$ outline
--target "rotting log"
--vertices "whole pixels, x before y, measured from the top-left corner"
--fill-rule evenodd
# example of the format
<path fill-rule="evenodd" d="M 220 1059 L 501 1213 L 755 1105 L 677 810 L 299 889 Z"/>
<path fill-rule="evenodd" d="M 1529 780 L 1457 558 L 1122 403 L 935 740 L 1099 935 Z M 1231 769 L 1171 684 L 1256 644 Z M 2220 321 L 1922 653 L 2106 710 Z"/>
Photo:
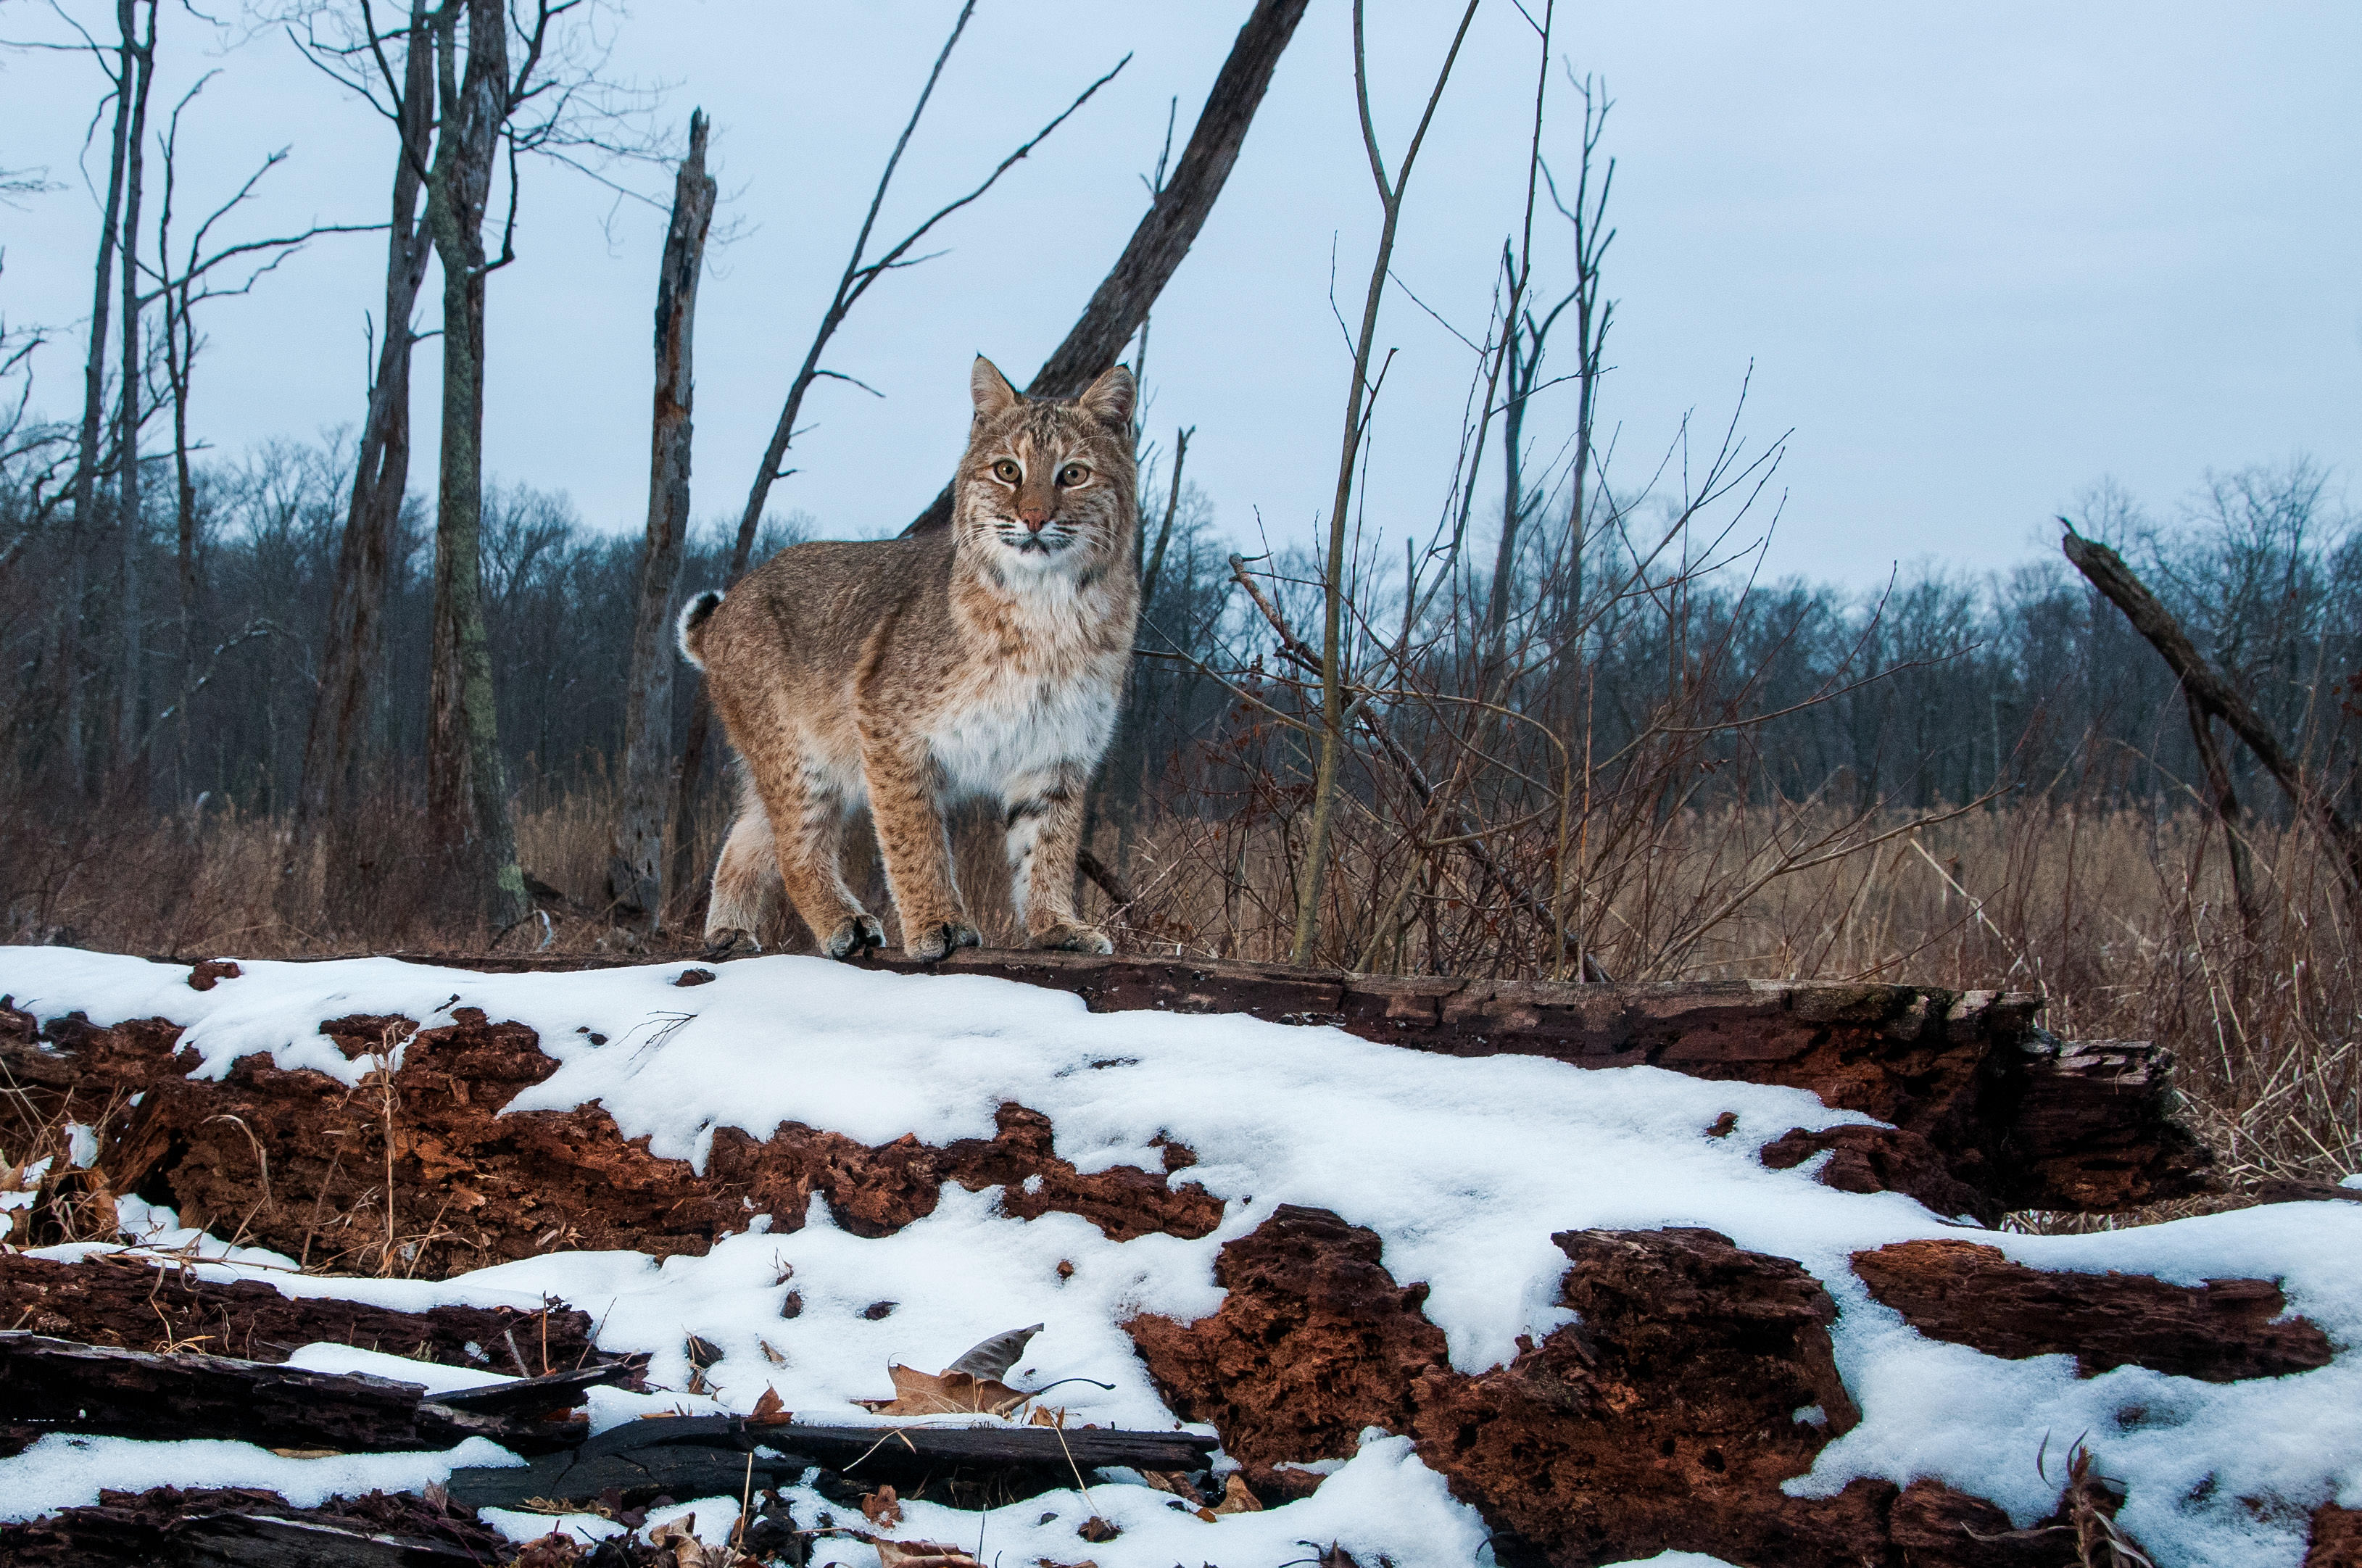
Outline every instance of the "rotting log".
<path fill-rule="evenodd" d="M 933 968 L 1068 990 L 1094 1010 L 1242 1014 L 1285 1024 L 1326 1024 L 1381 1043 L 1458 1056 L 1524 1054 L 1589 1068 L 1650 1066 L 1708 1079 L 1790 1086 L 1892 1125 L 1767 1151 L 1776 1165 L 1846 1144 L 1822 1173 L 1833 1186 L 1908 1191 L 1941 1212 L 1991 1220 L 2010 1209 L 2115 1211 L 2208 1190 L 2210 1154 L 2178 1115 L 2169 1053 L 2140 1042 L 2060 1042 L 2035 1022 L 2039 999 L 2008 993 L 1842 983 L 1583 984 L 1341 976 L 1250 963 L 969 950 Z M 943 1180 L 1007 1185 L 1026 1217 L 1057 1209 L 1084 1214 L 1119 1239 L 1153 1230 L 1203 1235 L 1219 1219 L 1219 1204 L 1196 1188 L 1122 1168 L 1082 1176 L 1053 1154 L 1048 1121 L 1022 1107 L 1005 1107 L 1000 1135 L 938 1150 L 909 1143 L 873 1149 L 792 1122 L 760 1143 L 725 1128 L 702 1180 L 623 1141 L 602 1109 L 499 1117 L 499 1105 L 556 1068 L 530 1030 L 459 1009 L 460 1024 L 419 1033 L 394 1084 L 407 1113 L 433 1122 L 433 1139 L 412 1143 L 396 1185 L 455 1182 L 437 1227 L 473 1264 L 595 1242 L 665 1253 L 739 1224 L 742 1197 L 787 1220 L 820 1191 L 858 1234 L 880 1235 L 931 1210 Z M 0 1063 L 28 1088 L 73 1088 L 84 1102 L 146 1092 L 140 1112 L 102 1129 L 126 1150 L 105 1162 L 119 1188 L 183 1207 L 197 1182 L 198 1210 L 292 1254 L 305 1245 L 337 1148 L 356 1200 L 378 1107 L 313 1075 L 287 1075 L 248 1057 L 219 1083 L 193 1084 L 169 1065 L 177 1032 L 159 1020 L 105 1029 L 57 1020 L 37 1043 L 32 1019 L 0 1014 Z M 601 958 L 428 957 L 414 959 L 501 974 L 615 967 Z M 322 1024 L 349 1057 L 365 1055 L 410 1021 L 354 1018 Z M 359 1238 L 360 1215 L 329 1200 L 326 1212 Z M 259 1192 L 258 1146 L 271 1159 L 273 1188 Z M 873 955 L 872 966 L 905 972 L 922 966 Z"/>
<path fill-rule="evenodd" d="M 1215 1274 L 1227 1293 L 1218 1311 L 1191 1324 L 1143 1315 L 1125 1326 L 1171 1408 L 1214 1424 L 1253 1483 L 1295 1474 L 1278 1463 L 1347 1456 L 1366 1424 L 1412 1435 L 1421 1460 L 1484 1516 L 1500 1561 L 1578 1564 L 1648 1558 L 1670 1550 L 1802 1568 L 1909 1562 L 1919 1568 L 2069 1568 L 2078 1556 L 2058 1516 L 2021 1532 L 1995 1504 L 1936 1482 L 1854 1481 L 1833 1497 L 1791 1497 L 1782 1484 L 1810 1471 L 1822 1449 L 1859 1421 L 1827 1332 L 1838 1309 L 1820 1283 L 1792 1260 L 1745 1251 L 1711 1230 L 1567 1231 L 1552 1238 L 1569 1258 L 1557 1299 L 1579 1320 L 1520 1348 L 1509 1364 L 1473 1376 L 1450 1367 L 1442 1333 L 1423 1315 L 1424 1286 L 1397 1282 L 1382 1264 L 1379 1237 L 1325 1210 L 1283 1205 L 1255 1231 L 1221 1249 Z M 2089 1505 L 2112 1512 L 2118 1499 L 2095 1495 Z"/>
<path fill-rule="evenodd" d="M 649 1418 L 612 1428 L 572 1450 L 545 1454 L 524 1468 L 462 1468 L 452 1473 L 447 1493 L 464 1506 L 514 1507 L 530 1498 L 585 1501 L 613 1490 L 634 1504 L 660 1493 L 687 1497 L 741 1487 L 751 1472 L 754 1485 L 778 1485 L 813 1464 L 865 1482 L 911 1485 L 969 1474 L 988 1475 L 1019 1496 L 1071 1485 L 1076 1474 L 1112 1465 L 1163 1472 L 1204 1470 L 1218 1440 L 1192 1433 L 1032 1426 L 941 1427 L 822 1425 L 734 1417 Z"/>
<path fill-rule="evenodd" d="M 2144 1275 L 2037 1269 L 2013 1261 L 1996 1247 L 1935 1238 L 1902 1242 L 1854 1254 L 1853 1268 L 1872 1295 L 1924 1334 L 2011 1360 L 2052 1353 L 2072 1354 L 2083 1377 L 2127 1364 L 2216 1383 L 2308 1371 L 2329 1364 L 2333 1349 L 2323 1331 L 2305 1318 L 2281 1319 L 2287 1303 L 2278 1284 L 2262 1279 L 2216 1279 L 2189 1287 Z"/>
<path fill-rule="evenodd" d="M 1537 1055 L 1587 1068 L 1650 1066 L 1704 1078 L 1794 1087 L 1894 1127 L 1879 1157 L 1847 1169 L 1911 1174 L 1893 1184 L 1943 1211 L 1986 1219 L 2021 1208 L 2103 1213 L 2208 1191 L 2211 1154 L 2178 1114 L 2170 1052 L 2140 1041 L 2061 1042 L 2036 1022 L 2041 999 L 2025 994 L 1879 984 L 1755 981 L 1614 984 L 1354 976 L 1233 961 L 965 949 L 935 966 L 872 952 L 866 966 L 899 972 L 979 974 L 1072 992 L 1095 1011 L 1146 1010 L 1245 1015 L 1288 1025 L 1330 1025 L 1371 1041 L 1456 1056 Z M 637 960 L 567 956 L 539 958 L 416 955 L 414 961 L 509 974 L 619 966 Z"/>
<path fill-rule="evenodd" d="M 594 1351 L 589 1314 L 556 1306 L 534 1312 L 444 1304 L 418 1314 L 321 1296 L 288 1297 L 260 1280 L 215 1280 L 138 1253 L 100 1253 L 71 1264 L 17 1253 L 0 1253 L 0 1325 L 97 1345 L 138 1351 L 195 1350 L 261 1363 L 278 1363 L 306 1343 L 335 1342 L 422 1361 L 524 1377 L 616 1360 Z"/>
<path fill-rule="evenodd" d="M 579 1421 L 461 1409 L 437 1403 L 418 1385 L 361 1375 L 330 1374 L 203 1354 L 163 1355 L 89 1345 L 17 1331 L 0 1331 L 0 1408 L 16 1439 L 25 1441 L 54 1430 L 159 1441 L 216 1437 L 274 1446 L 370 1452 L 441 1450 L 480 1435 L 522 1452 L 538 1452 L 579 1442 L 588 1429 Z M 571 1406 L 577 1389 L 560 1374 L 553 1402 Z"/>
<path fill-rule="evenodd" d="M 510 1556 L 505 1540 L 468 1514 L 418 1496 L 373 1493 L 313 1508 L 293 1508 L 276 1494 L 254 1489 L 182 1489 L 166 1487 L 138 1494 L 106 1493 L 98 1506 L 70 1508 L 30 1522 L 0 1526 L 0 1562 L 24 1568 L 83 1568 L 94 1563 L 255 1568 L 474 1568 Z"/>

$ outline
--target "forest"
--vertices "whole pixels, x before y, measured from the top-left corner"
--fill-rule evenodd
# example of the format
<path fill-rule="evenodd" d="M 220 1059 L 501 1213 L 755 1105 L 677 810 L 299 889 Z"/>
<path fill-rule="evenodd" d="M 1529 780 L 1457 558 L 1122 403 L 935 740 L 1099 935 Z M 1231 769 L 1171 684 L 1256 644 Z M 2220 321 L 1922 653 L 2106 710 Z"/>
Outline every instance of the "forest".
<path fill-rule="evenodd" d="M 1410 539 L 1363 529 L 1364 447 L 1386 369 L 1374 328 L 1428 119 L 1390 145 L 1363 119 L 1382 236 L 1374 254 L 1340 258 L 1341 329 L 1363 285 L 1332 505 L 1312 535 L 1277 538 L 1189 473 L 1189 429 L 1139 428 L 1142 631 L 1120 728 L 1091 801 L 1086 896 L 1130 952 L 1276 960 L 1367 973 L 1665 980 L 1857 978 L 2039 993 L 2055 1029 L 2169 1043 L 2222 1155 L 2251 1173 L 2335 1177 L 2362 1152 L 2356 914 L 2362 912 L 2362 538 L 2335 473 L 2301 456 L 2222 467 L 2184 495 L 2135 496 L 2102 477 L 2059 503 L 2061 551 L 1994 576 L 1909 567 L 1873 591 L 1760 575 L 1785 446 L 1753 430 L 1742 385 L 1703 405 L 1666 450 L 1635 454 L 1617 439 L 1613 104 L 1567 57 L 1549 5 L 1531 6 L 1536 84 L 1523 210 L 1506 215 L 1490 317 L 1467 354 L 1467 414 L 1432 525 Z M 903 147 L 880 147 L 877 197 L 816 322 L 756 476 L 690 469 L 697 282 L 716 201 L 702 119 L 665 126 L 580 47 L 579 4 L 304 5 L 276 37 L 346 83 L 382 148 L 390 218 L 336 254 L 384 273 L 370 377 L 318 431 L 218 452 L 192 433 L 211 300 L 253 289 L 319 233 L 251 237 L 235 200 L 207 215 L 175 208 L 180 105 L 151 99 L 160 0 L 117 0 L 115 31 L 79 43 L 114 83 L 95 106 L 94 170 L 105 171 L 85 321 L 0 324 L 0 633 L 6 648 L 0 938 L 162 955 L 698 950 L 705 882 L 734 801 L 728 751 L 668 634 L 678 605 L 828 525 L 771 498 L 815 386 L 858 376 L 833 342 L 877 282 L 924 254 L 933 225 L 975 202 L 1109 77 L 908 235 L 876 226 Z M 596 527 L 564 493 L 508 481 L 483 439 L 485 313 L 498 310 L 519 160 L 599 152 L 663 175 L 671 218 L 656 276 L 647 528 Z M 1139 228 L 1029 392 L 1066 395 L 1120 359 L 1153 385 L 1153 306 L 1218 199 L 1304 0 L 1257 0 L 1194 123 L 1183 113 L 1148 185 Z M 429 302 L 443 342 L 439 425 L 413 429 L 411 359 Z M 999 912 L 1006 877 L 978 816 L 958 847 L 972 905 Z M 2155 624 L 2175 626 L 2247 723 L 2160 653 Z M 2143 627 L 2103 582 L 2112 560 L 2164 617 Z M 917 127 L 974 5 L 910 94 Z M 1434 61 L 1428 117 L 1451 82 L 1450 53 Z"/>

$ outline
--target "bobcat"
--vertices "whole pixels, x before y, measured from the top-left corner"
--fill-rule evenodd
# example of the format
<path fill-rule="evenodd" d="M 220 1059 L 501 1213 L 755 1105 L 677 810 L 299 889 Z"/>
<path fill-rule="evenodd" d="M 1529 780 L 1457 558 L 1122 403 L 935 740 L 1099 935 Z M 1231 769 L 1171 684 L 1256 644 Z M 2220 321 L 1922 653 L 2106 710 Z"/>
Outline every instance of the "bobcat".
<path fill-rule="evenodd" d="M 742 762 L 742 799 L 716 867 L 705 934 L 718 944 L 758 944 L 785 894 L 827 955 L 843 958 L 885 943 L 882 925 L 855 900 L 840 873 L 838 845 L 844 817 L 866 797 L 908 955 L 931 962 L 980 940 L 954 880 L 943 807 L 958 798 L 988 794 L 1003 804 L 1016 906 L 1032 947 L 1111 953 L 1110 938 L 1076 918 L 1072 893 L 1086 790 L 1110 736 L 1130 658 L 1138 608 L 1132 375 L 1118 365 L 1074 400 L 1028 400 L 980 356 L 971 370 L 975 418 L 955 477 L 952 527 L 876 543 L 805 543 L 782 550 L 728 592 L 701 594 L 681 613 L 678 637 L 685 656 L 705 672 L 711 699 Z"/>

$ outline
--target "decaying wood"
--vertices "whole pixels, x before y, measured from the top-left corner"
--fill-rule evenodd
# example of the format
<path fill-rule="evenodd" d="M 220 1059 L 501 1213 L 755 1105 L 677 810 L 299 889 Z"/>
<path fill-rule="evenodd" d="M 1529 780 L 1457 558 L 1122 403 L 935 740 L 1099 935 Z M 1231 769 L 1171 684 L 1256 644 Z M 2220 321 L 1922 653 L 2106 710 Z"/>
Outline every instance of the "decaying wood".
<path fill-rule="evenodd" d="M 1072 1484 L 1074 1474 L 1111 1465 L 1164 1472 L 1203 1470 L 1218 1440 L 1191 1433 L 1031 1426 L 947 1427 L 822 1425 L 735 1417 L 682 1417 L 642 1419 L 612 1428 L 570 1451 L 546 1454 L 525 1468 L 466 1468 L 455 1471 L 447 1486 L 452 1499 L 468 1507 L 513 1507 L 535 1496 L 554 1501 L 591 1498 L 616 1488 L 628 1499 L 663 1490 L 678 1496 L 710 1495 L 743 1485 L 751 1455 L 757 1486 L 791 1479 L 811 1464 L 875 1482 L 915 1483 L 963 1470 L 1004 1473 L 1014 1484 L 1030 1475 L 1045 1487 Z"/>
<path fill-rule="evenodd" d="M 421 1497 L 375 1493 L 358 1499 L 336 1499 L 318 1508 L 294 1508 L 274 1493 L 252 1489 L 156 1489 L 136 1495 L 107 1493 L 98 1506 L 70 1508 L 37 1520 L 0 1527 L 0 1562 L 27 1568 L 85 1568 L 94 1562 L 199 1568 L 475 1568 L 506 1556 L 504 1540 L 471 1518 Z"/>
<path fill-rule="evenodd" d="M 1116 361 L 1193 244 L 1222 190 L 1276 66 L 1307 7 L 1308 0 L 1258 0 L 1211 87 L 1187 145 L 1173 172 L 1067 336 L 1024 390 L 1030 397 L 1073 397 Z M 906 535 L 949 525 L 953 492 L 948 485 L 905 530 Z"/>
<path fill-rule="evenodd" d="M 1805 1088 L 1834 1109 L 1860 1111 L 1894 1128 L 1878 1159 L 1852 1169 L 1912 1168 L 1941 1180 L 1896 1184 L 1945 1212 L 1991 1216 L 2015 1209 L 2112 1211 L 2209 1190 L 2209 1154 L 2178 1115 L 2169 1053 L 2139 1042 L 2060 1042 L 2035 1023 L 2039 999 L 2026 995 L 1871 984 L 1750 981 L 1619 985 L 1352 976 L 1242 962 L 966 950 L 933 967 L 875 953 L 865 961 L 875 967 L 992 976 L 1076 993 L 1096 1012 L 1134 1010 L 1242 1014 L 1288 1025 L 1330 1025 L 1373 1041 L 1453 1055 L 1529 1055 L 1590 1068 L 1649 1065 L 1698 1077 Z M 141 1116 L 157 1129 L 149 1141 L 222 1142 L 225 1161 L 248 1179 L 243 1133 L 189 1115 L 167 1130 L 168 1107 L 154 1096 Z M 551 1068 L 524 1032 L 499 1067 L 470 1046 L 454 1080 L 485 1074 L 521 1084 Z M 608 967 L 631 960 L 417 955 L 420 960 L 494 973 Z M 22 1064 L 21 1077 L 65 1073 L 55 1054 L 0 1030 L 0 1065 Z M 173 1095 L 232 1096 L 266 1079 L 240 1071 L 223 1085 L 196 1085 L 176 1073 L 157 1083 Z M 93 1075 L 132 1093 L 149 1088 L 159 1069 L 152 1058 Z M 52 1028 L 104 1053 L 144 1024 L 111 1032 Z M 717 1146 L 718 1156 L 758 1186 L 765 1158 Z M 412 1102 L 447 1118 L 479 1114 L 438 1091 Z M 1063 1181 L 1056 1168 L 1028 1156 L 1027 1173 Z M 771 1138 L 829 1139 L 808 1129 L 785 1128 Z M 905 1159 L 897 1167 L 904 1183 L 924 1179 Z M 1127 1190 L 1108 1199 L 1140 1203 L 1153 1195 Z M 1959 1183 L 1974 1200 L 1956 1202 L 1945 1183 Z M 142 1179 L 135 1169 L 110 1170 L 121 1181 Z M 648 1245 L 616 1235 L 607 1244 Z M 1001 1161 L 993 1180 L 1017 1171 Z"/>
<path fill-rule="evenodd" d="M 2322 1330 L 2305 1318 L 2280 1320 L 2287 1304 L 2278 1285 L 2266 1279 L 2217 1279 L 2192 1288 L 2143 1275 L 2041 1270 L 2014 1262 L 1995 1247 L 1959 1241 L 1922 1239 L 1856 1253 L 1852 1264 L 1872 1295 L 1924 1334 L 2014 1360 L 2051 1353 L 2073 1354 L 2083 1377 L 2127 1364 L 2216 1383 L 2311 1370 L 2329 1364 L 2333 1349 Z"/>
<path fill-rule="evenodd" d="M 2268 771 L 2298 812 L 2313 822 L 2328 842 L 2349 894 L 2362 900 L 2362 831 L 2340 812 L 2333 797 L 2308 783 L 2301 765 L 2278 734 L 2226 677 L 2197 649 L 2176 619 L 2111 547 L 2073 532 L 2071 524 L 2061 547 L 2083 576 L 2125 613 L 2136 630 L 2167 660 L 2190 700 L 2207 713 L 2223 718 Z"/>
<path fill-rule="evenodd" d="M 19 1436 L 64 1431 L 161 1440 L 227 1438 L 276 1447 L 326 1448 L 345 1452 L 400 1452 L 447 1449 L 472 1436 L 483 1436 L 522 1452 L 539 1452 L 580 1441 L 583 1423 L 460 1409 L 428 1399 L 422 1386 L 365 1375 L 327 1374 L 203 1354 L 161 1355 L 84 1344 L 17 1331 L 0 1331 L 0 1410 Z M 557 1403 L 572 1404 L 571 1387 L 557 1390 Z"/>
<path fill-rule="evenodd" d="M 269 1284 L 252 1280 L 207 1280 L 195 1272 L 130 1255 L 100 1253 L 71 1264 L 18 1253 L 0 1253 L 0 1325 L 98 1345 L 160 1353 L 169 1346 L 276 1364 L 304 1344 L 333 1342 L 417 1360 L 520 1376 L 613 1361 L 592 1349 L 590 1315 L 558 1306 L 534 1313 L 447 1305 L 414 1314 L 324 1296 L 286 1297 Z"/>

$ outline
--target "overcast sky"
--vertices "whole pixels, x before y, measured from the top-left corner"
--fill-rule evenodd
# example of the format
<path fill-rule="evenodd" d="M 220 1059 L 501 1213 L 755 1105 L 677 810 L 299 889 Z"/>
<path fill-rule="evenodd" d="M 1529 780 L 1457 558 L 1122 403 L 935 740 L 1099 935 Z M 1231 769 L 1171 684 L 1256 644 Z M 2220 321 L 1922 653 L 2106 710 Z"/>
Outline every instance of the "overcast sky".
<path fill-rule="evenodd" d="M 1687 410 L 1718 430 L 1752 364 L 1745 431 L 1760 445 L 1792 430 L 1769 569 L 1866 586 L 1922 559 L 1981 572 L 2049 548 L 2048 517 L 2104 475 L 2164 512 L 2205 472 L 2312 453 L 2348 483 L 2362 462 L 2361 6 L 2339 5 L 1562 5 L 1559 52 L 1614 96 L 1606 148 L 1617 160 L 1606 290 L 1617 302 L 1605 407 L 1628 480 L 1651 467 Z M 937 491 L 966 435 L 967 359 L 983 351 L 1021 384 L 1061 337 L 1140 216 L 1172 97 L 1184 139 L 1247 2 L 1118 6 L 1077 0 L 984 0 L 907 157 L 879 231 L 898 233 L 958 192 L 1128 51 L 1126 71 L 994 192 L 938 231 L 949 255 L 881 282 L 842 332 L 827 362 L 887 394 L 823 383 L 773 506 L 812 512 L 823 534 L 868 535 L 900 525 Z M 698 316 L 695 513 L 734 515 L 893 138 L 956 9 L 949 1 L 647 0 L 611 26 L 615 73 L 666 87 L 655 121 L 676 137 L 694 105 L 709 111 L 731 244 L 711 254 Z M 1352 111 L 1349 6 L 1312 0 L 1217 210 L 1153 315 L 1146 376 L 1155 432 L 1194 425 L 1188 466 L 1236 536 L 1309 539 L 1330 491 L 1351 353 L 1328 297 L 1357 315 L 1378 215 Z M 516 263 L 491 280 L 486 460 L 498 476 L 568 491 L 590 523 L 635 529 L 645 520 L 653 288 L 663 216 L 546 164 L 526 168 Z M 240 232 L 382 218 L 393 153 L 387 127 L 267 31 L 239 42 L 168 7 L 155 119 L 198 73 L 220 70 L 183 129 L 184 211 L 220 198 L 270 149 L 292 147 Z M 325 238 L 241 300 L 214 306 L 193 419 L 217 452 L 356 422 L 364 398 L 366 315 L 382 296 L 382 237 Z M 1532 34 L 1508 0 L 1485 1 L 1410 184 L 1395 271 L 1409 291 L 1465 333 L 1482 332 L 1502 237 L 1517 222 L 1535 60 Z M 63 188 L 0 211 L 0 315 L 74 329 L 87 310 L 95 204 L 76 160 L 103 80 L 86 57 L 0 54 L 0 167 L 44 166 Z M 1468 349 L 1396 291 L 1379 343 L 1399 349 L 1378 414 L 1367 521 L 1395 536 L 1431 525 L 1449 482 L 1470 369 Z M 1398 158 L 1458 8 L 1379 0 L 1369 13 L 1381 137 Z M 436 360 L 430 342 L 419 360 L 417 490 L 431 491 Z M 1561 73 L 1545 146 L 1571 169 L 1579 116 Z M 42 402 L 69 410 L 78 348 L 46 350 Z M 34 0 L 0 0 L 0 34 L 63 36 Z M 1568 392 L 1540 402 L 1528 429 L 1552 452 L 1573 411 Z M 1569 277 L 1562 224 L 1536 247 L 1543 290 Z M 63 0 L 96 33 L 112 7 Z M 618 176 L 662 194 L 670 176 L 645 169 Z"/>

